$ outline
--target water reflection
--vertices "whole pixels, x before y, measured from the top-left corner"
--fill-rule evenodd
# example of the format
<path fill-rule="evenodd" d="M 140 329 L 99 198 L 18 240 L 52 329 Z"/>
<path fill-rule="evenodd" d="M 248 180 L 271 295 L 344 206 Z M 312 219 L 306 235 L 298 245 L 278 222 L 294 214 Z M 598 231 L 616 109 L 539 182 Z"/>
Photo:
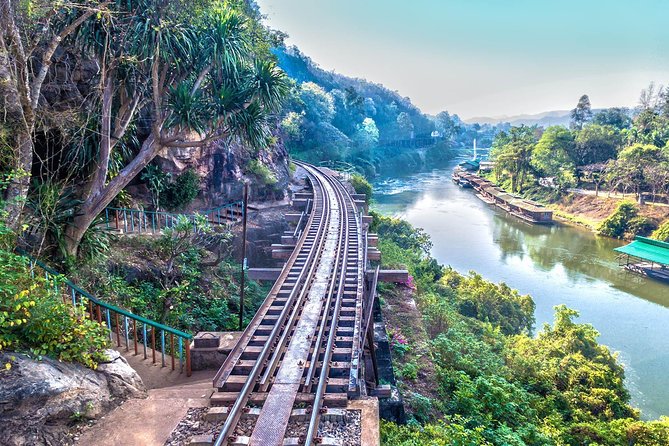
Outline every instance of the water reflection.
<path fill-rule="evenodd" d="M 620 353 L 626 372 L 634 403 L 641 408 L 647 418 L 669 413 L 669 379 L 666 375 L 669 365 L 669 286 L 624 272 L 619 268 L 613 249 L 622 243 L 615 240 L 595 236 L 587 230 L 560 224 L 549 226 L 530 225 L 478 200 L 470 190 L 461 190 L 450 181 L 450 168 L 408 176 L 398 176 L 378 181 L 375 185 L 375 208 L 385 213 L 401 216 L 430 233 L 434 243 L 433 254 L 441 263 L 448 264 L 462 272 L 475 270 L 491 280 L 502 281 L 534 297 L 537 304 L 536 317 L 537 325 L 552 321 L 553 306 L 563 303 L 582 312 L 580 321 L 591 323 L 601 332 L 601 341 Z"/>

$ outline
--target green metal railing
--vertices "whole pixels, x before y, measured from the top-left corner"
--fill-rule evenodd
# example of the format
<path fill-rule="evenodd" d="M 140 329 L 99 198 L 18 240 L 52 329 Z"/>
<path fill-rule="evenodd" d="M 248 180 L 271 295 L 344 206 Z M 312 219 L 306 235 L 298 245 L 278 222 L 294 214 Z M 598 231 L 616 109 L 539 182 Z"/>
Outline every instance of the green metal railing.
<path fill-rule="evenodd" d="M 151 355 L 153 364 L 157 363 L 157 355 L 160 355 L 161 367 L 167 367 L 167 361 L 170 361 L 172 370 L 176 369 L 177 359 L 180 373 L 186 372 L 187 376 L 191 376 L 190 342 L 193 337 L 189 334 L 142 317 L 123 309 L 99 300 L 42 262 L 27 255 L 23 252 L 18 252 L 29 259 L 32 277 L 34 277 L 38 268 L 42 271 L 47 281 L 59 278 L 55 285 L 61 293 L 65 302 L 71 302 L 73 306 L 83 308 L 91 319 L 107 325 L 111 341 L 114 342 L 114 336 L 118 348 L 122 348 L 124 340 L 126 351 L 130 351 L 131 345 L 134 350 L 134 354 L 138 355 L 142 349 L 145 360 Z M 65 284 L 66 290 L 61 290 L 57 287 L 61 284 Z"/>
<path fill-rule="evenodd" d="M 239 219 L 243 217 L 245 210 L 241 201 L 231 203 L 212 209 L 203 211 L 193 214 L 183 214 L 154 211 L 148 211 L 140 209 L 120 208 L 109 207 L 105 209 L 103 223 L 107 229 L 115 229 L 125 234 L 136 233 L 159 233 L 162 229 L 173 227 L 180 218 L 187 218 L 195 225 L 198 218 L 204 216 L 209 223 L 218 225 L 225 224 L 232 224 Z"/>

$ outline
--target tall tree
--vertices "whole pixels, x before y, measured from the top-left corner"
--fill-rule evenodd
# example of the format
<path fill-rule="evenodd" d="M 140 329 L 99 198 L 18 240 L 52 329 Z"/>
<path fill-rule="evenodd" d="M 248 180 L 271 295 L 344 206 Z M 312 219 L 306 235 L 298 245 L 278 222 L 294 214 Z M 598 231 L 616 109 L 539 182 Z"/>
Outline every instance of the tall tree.
<path fill-rule="evenodd" d="M 505 172 L 509 174 L 511 181 L 511 186 L 512 192 L 520 192 L 522 189 L 528 174 L 532 169 L 531 163 L 532 153 L 536 144 L 536 127 L 528 127 L 523 125 L 518 127 L 512 127 L 509 133 L 503 132 L 498 135 L 495 139 L 491 155 L 496 162 L 495 167 L 497 173 Z"/>
<path fill-rule="evenodd" d="M 94 220 L 128 183 L 163 150 L 200 147 L 221 139 L 237 138 L 255 147 L 267 144 L 269 133 L 267 117 L 277 110 L 289 87 L 283 74 L 270 59 L 255 54 L 251 42 L 247 17 L 217 1 L 205 1 L 196 8 L 184 1 L 144 0 L 130 0 L 119 3 L 120 11 L 96 29 L 86 29 L 80 38 L 87 39 L 100 61 L 102 93 L 99 132 L 99 146 L 95 169 L 82 189 L 82 206 L 67 230 L 67 252 L 75 256 L 84 234 Z M 132 122 L 137 122 L 140 114 L 144 132 L 142 146 L 115 176 L 110 175 L 108 167 L 112 152 L 127 135 Z"/>
<path fill-rule="evenodd" d="M 41 117 L 44 100 L 42 96 L 42 87 L 47 77 L 57 51 L 84 23 L 96 15 L 107 14 L 107 8 L 111 2 L 101 1 L 85 1 L 76 3 L 39 0 L 28 2 L 12 0 L 0 0 L 0 100 L 3 109 L 2 124 L 10 133 L 10 143 L 14 148 L 10 176 L 5 196 L 8 223 L 14 228 L 18 227 L 30 184 L 34 152 L 34 135 L 37 123 Z"/>
<path fill-rule="evenodd" d="M 580 98 L 577 104 L 576 108 L 571 111 L 572 127 L 579 130 L 583 128 L 584 124 L 589 121 L 592 117 L 592 111 L 589 96 L 584 94 Z"/>
<path fill-rule="evenodd" d="M 559 188 L 571 186 L 574 182 L 575 165 L 570 156 L 574 149 L 575 145 L 575 141 L 573 133 L 564 127 L 560 126 L 552 126 L 547 128 L 539 140 L 532 154 L 532 166 L 545 177 L 553 177 Z"/>
<path fill-rule="evenodd" d="M 573 160 L 577 166 L 581 166 L 594 163 L 604 162 L 617 156 L 618 150 L 622 142 L 621 134 L 613 127 L 594 124 L 587 124 L 578 133 L 576 139 L 576 145 L 571 155 Z"/>

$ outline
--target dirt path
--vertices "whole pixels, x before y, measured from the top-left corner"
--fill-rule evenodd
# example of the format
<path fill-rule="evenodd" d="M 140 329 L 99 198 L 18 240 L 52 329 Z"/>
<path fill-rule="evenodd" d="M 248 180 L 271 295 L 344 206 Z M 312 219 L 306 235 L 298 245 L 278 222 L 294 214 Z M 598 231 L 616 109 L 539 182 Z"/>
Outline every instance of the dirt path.
<path fill-rule="evenodd" d="M 190 378 L 176 370 L 172 372 L 171 367 L 160 367 L 160 357 L 156 365 L 152 364 L 151 358 L 144 360 L 142 355 L 137 356 L 123 351 L 125 357 L 142 378 L 148 389 L 148 397 L 144 399 L 135 399 L 129 400 L 91 426 L 82 431 L 76 444 L 80 446 L 144 446 L 163 445 L 173 430 L 191 407 L 203 407 L 208 405 L 209 398 L 213 392 L 212 381 L 215 371 L 194 372 Z"/>

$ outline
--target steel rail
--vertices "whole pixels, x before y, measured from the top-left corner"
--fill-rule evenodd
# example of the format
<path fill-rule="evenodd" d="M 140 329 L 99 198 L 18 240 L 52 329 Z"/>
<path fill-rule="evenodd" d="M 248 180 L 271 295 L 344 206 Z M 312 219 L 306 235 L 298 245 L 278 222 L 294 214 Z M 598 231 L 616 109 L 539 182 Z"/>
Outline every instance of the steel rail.
<path fill-rule="evenodd" d="M 274 326 L 251 372 L 247 378 L 239 396 L 230 410 L 228 417 L 213 446 L 221 446 L 228 438 L 238 423 L 242 410 L 246 406 L 249 396 L 257 382 L 257 378 L 265 366 L 265 362 L 269 353 L 276 345 L 275 341 L 279 335 L 280 329 L 285 327 L 285 332 L 289 332 L 292 327 L 285 324 L 286 317 L 289 309 L 296 309 L 300 306 L 300 302 L 293 302 L 298 291 L 302 289 L 301 285 L 305 285 L 309 282 L 304 282 L 304 277 L 308 267 L 316 263 L 316 253 L 321 251 L 325 233 L 326 223 L 329 219 L 330 211 L 325 202 L 325 190 L 321 190 L 322 199 L 321 214 L 313 244 L 309 250 L 308 257 L 293 288 L 277 322 Z M 296 248 L 291 256 L 292 262 L 288 262 L 282 272 L 282 280 L 274 285 L 276 293 L 271 292 L 267 300 L 276 296 L 304 245 L 309 232 L 304 231 Z M 242 337 L 249 337 L 250 331 L 255 331 L 256 327 L 249 326 Z M 309 217 L 309 227 L 313 223 L 315 211 Z M 273 360 L 278 360 L 281 355 L 275 355 Z M 240 358 L 235 358 L 232 363 L 237 362 Z M 314 197 L 316 197 L 316 187 L 314 187 Z M 271 368 L 274 364 L 268 364 Z M 218 373 L 215 381 L 219 378 Z M 305 296 L 301 292 L 299 295 Z M 315 249 L 318 245 L 319 249 Z"/>
<path fill-rule="evenodd" d="M 311 362 L 305 380 L 307 390 L 310 391 L 312 387 L 319 361 L 320 350 L 326 328 L 328 327 L 328 323 L 322 323 L 319 328 L 315 344 L 317 353 L 315 354 L 315 358 Z M 344 240 L 346 236 L 344 228 L 348 226 L 348 212 L 346 213 L 345 218 L 341 219 L 347 223 L 341 225 L 340 230 L 340 242 Z M 323 318 L 324 322 L 328 321 L 332 300 L 327 298 L 326 306 L 323 312 Z M 335 293 L 335 286 L 338 282 L 332 279 L 328 293 L 328 296 L 333 296 Z M 337 253 L 338 258 L 335 264 L 333 274 L 335 279 L 336 275 L 337 266 L 340 262 L 341 255 L 344 250 L 339 249 Z M 347 267 L 345 258 L 341 263 L 341 267 L 340 274 L 345 278 Z M 347 207 L 344 205 L 341 209 L 348 211 Z M 338 294 L 341 290 L 337 290 Z"/>
<path fill-rule="evenodd" d="M 335 185 L 333 180 L 326 175 L 326 179 L 333 185 L 338 199 L 341 205 L 341 209 L 346 211 L 345 216 L 342 221 L 346 223 L 342 225 L 342 230 L 345 231 L 343 242 L 343 250 L 344 254 L 343 259 L 343 269 L 339 275 L 339 285 L 331 322 L 328 324 L 330 329 L 326 349 L 324 355 L 321 369 L 305 441 L 305 446 L 311 446 L 315 443 L 319 425 L 322 406 L 326 388 L 332 354 L 336 337 L 342 300 L 346 278 L 346 269 L 348 257 L 349 239 L 349 232 L 348 210 L 345 197 L 341 189 L 341 185 Z M 320 344 L 315 353 L 316 362 L 320 354 Z M 327 322 L 328 315 L 326 314 L 323 322 Z"/>

